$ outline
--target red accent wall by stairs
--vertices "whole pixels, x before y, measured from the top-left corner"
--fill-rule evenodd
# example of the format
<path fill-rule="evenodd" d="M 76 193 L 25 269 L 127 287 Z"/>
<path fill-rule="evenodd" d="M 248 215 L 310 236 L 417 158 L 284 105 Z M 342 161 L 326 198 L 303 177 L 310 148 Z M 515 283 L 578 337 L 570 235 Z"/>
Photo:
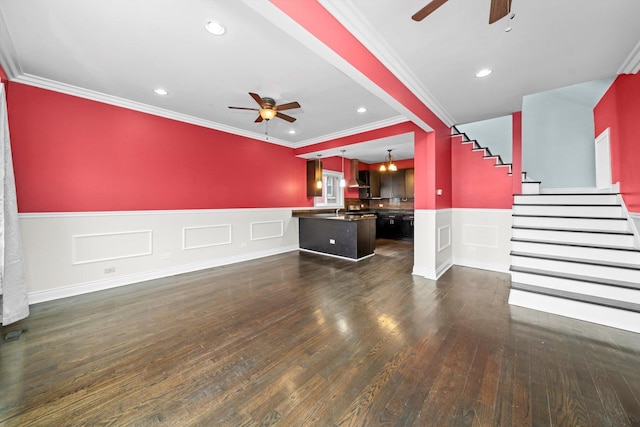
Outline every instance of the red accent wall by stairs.
<path fill-rule="evenodd" d="M 620 190 L 628 210 L 635 213 L 640 213 L 640 168 L 638 164 L 640 156 L 640 73 L 632 75 L 619 75 L 594 109 L 595 136 L 600 135 L 605 129 L 610 128 L 610 140 L 612 179 L 614 183 L 620 182 Z"/>
<path fill-rule="evenodd" d="M 454 208 L 481 208 L 510 209 L 513 203 L 512 188 L 512 176 L 508 174 L 507 168 L 494 166 L 496 159 L 483 159 L 483 151 L 472 151 L 473 143 L 461 144 L 462 136 L 453 136 L 451 148 L 452 156 L 452 198 Z"/>

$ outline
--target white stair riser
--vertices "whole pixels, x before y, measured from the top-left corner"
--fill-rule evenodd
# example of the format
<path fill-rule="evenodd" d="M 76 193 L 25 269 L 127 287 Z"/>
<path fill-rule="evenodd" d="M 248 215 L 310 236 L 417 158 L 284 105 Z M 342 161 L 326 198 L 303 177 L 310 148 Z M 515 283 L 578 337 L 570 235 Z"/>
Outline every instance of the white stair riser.
<path fill-rule="evenodd" d="M 573 301 L 560 298 L 546 296 L 512 289 L 509 296 L 509 304 L 564 316 L 630 331 L 640 334 L 640 313 Z M 517 311 L 512 314 L 517 316 Z"/>
<path fill-rule="evenodd" d="M 529 215 L 571 216 L 598 217 L 598 218 L 607 217 L 622 217 L 622 208 L 619 206 L 576 206 L 530 205 L 514 205 L 512 208 L 514 214 Z"/>
<path fill-rule="evenodd" d="M 542 227 L 561 228 L 583 230 L 623 231 L 629 231 L 629 226 L 628 221 L 600 219 L 574 218 L 550 217 L 519 217 L 515 216 L 513 219 L 513 225 L 518 226 Z"/>
<path fill-rule="evenodd" d="M 550 195 L 540 194 L 542 195 L 528 196 L 515 195 L 514 199 L 514 203 L 519 204 L 561 204 L 565 205 L 570 204 L 580 205 L 584 204 L 589 205 L 600 205 L 619 204 L 618 195 L 606 194 L 591 194 L 569 195 Z"/>
<path fill-rule="evenodd" d="M 640 304 L 640 290 L 631 289 L 578 281 L 534 274 L 517 272 L 512 272 L 512 281 L 518 283 L 533 285 L 546 288 L 593 296 L 615 300 Z"/>
<path fill-rule="evenodd" d="M 636 283 L 640 283 L 640 270 L 594 265 L 556 260 L 551 260 L 527 257 L 515 256 L 511 256 L 511 262 L 512 266 L 531 268 L 553 272 L 565 273 L 579 275 L 630 282 Z"/>
<path fill-rule="evenodd" d="M 527 242 L 520 242 L 514 241 L 512 244 L 512 251 L 536 254 L 554 256 L 579 258 L 582 259 L 596 261 L 607 261 L 640 265 L 640 252 L 586 247 L 547 244 Z"/>
<path fill-rule="evenodd" d="M 626 247 L 632 248 L 634 243 L 633 235 L 623 234 L 612 234 L 564 231 L 512 228 L 512 237 L 527 240 L 538 240 L 558 242 L 587 244 L 598 245 L 606 245 Z"/>
<path fill-rule="evenodd" d="M 540 192 L 540 184 L 536 182 L 522 182 L 522 193 L 525 194 L 539 194 Z"/>

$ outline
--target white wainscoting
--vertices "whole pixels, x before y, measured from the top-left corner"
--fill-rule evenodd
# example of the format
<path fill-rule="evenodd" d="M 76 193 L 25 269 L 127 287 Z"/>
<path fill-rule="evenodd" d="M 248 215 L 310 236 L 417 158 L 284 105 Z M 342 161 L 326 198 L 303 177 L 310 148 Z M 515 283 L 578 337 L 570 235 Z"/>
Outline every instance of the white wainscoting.
<path fill-rule="evenodd" d="M 452 250 L 453 248 L 451 236 L 452 232 L 452 209 L 442 209 L 440 210 L 415 210 L 414 215 L 414 261 L 413 274 L 419 275 L 429 279 L 436 280 L 449 269 L 452 264 Z"/>
<path fill-rule="evenodd" d="M 512 224 L 511 209 L 453 209 L 453 264 L 508 273 L 510 264 L 511 236 L 511 228 Z"/>
<path fill-rule="evenodd" d="M 247 209 L 70 213 L 19 214 L 30 303 L 36 303 L 130 284 L 262 257 L 298 249 L 298 220 L 291 217 L 291 208 Z"/>

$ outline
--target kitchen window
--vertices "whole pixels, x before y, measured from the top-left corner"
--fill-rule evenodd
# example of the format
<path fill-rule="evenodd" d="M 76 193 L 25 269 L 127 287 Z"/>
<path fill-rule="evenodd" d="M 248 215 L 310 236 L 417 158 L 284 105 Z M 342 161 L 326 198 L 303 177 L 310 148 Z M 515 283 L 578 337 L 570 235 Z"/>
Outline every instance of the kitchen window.
<path fill-rule="evenodd" d="M 314 207 L 334 207 L 336 208 L 344 206 L 344 193 L 343 188 L 341 188 L 339 184 L 344 175 L 339 172 L 329 171 L 323 170 L 322 180 L 323 182 L 323 195 L 319 197 L 314 197 Z"/>

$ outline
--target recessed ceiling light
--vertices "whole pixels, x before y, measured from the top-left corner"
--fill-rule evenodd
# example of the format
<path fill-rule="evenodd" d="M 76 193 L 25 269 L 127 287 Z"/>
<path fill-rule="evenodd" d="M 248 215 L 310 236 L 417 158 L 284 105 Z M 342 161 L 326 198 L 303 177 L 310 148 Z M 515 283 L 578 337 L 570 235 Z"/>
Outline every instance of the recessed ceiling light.
<path fill-rule="evenodd" d="M 359 107 L 357 110 L 358 113 L 363 113 L 367 111 L 368 110 L 364 107 Z"/>
<path fill-rule="evenodd" d="M 157 88 L 152 91 L 158 95 L 164 96 L 169 94 L 168 93 L 165 89 L 159 88 Z"/>
<path fill-rule="evenodd" d="M 492 72 L 494 70 L 487 68 L 485 68 L 480 70 L 474 75 L 479 78 L 480 78 L 489 76 Z"/>
<path fill-rule="evenodd" d="M 222 35 L 224 34 L 226 30 L 224 26 L 217 22 L 213 21 L 209 21 L 205 26 L 206 30 L 215 35 Z"/>
<path fill-rule="evenodd" d="M 290 134 L 294 134 L 297 132 L 293 129 L 291 129 L 287 132 Z"/>

